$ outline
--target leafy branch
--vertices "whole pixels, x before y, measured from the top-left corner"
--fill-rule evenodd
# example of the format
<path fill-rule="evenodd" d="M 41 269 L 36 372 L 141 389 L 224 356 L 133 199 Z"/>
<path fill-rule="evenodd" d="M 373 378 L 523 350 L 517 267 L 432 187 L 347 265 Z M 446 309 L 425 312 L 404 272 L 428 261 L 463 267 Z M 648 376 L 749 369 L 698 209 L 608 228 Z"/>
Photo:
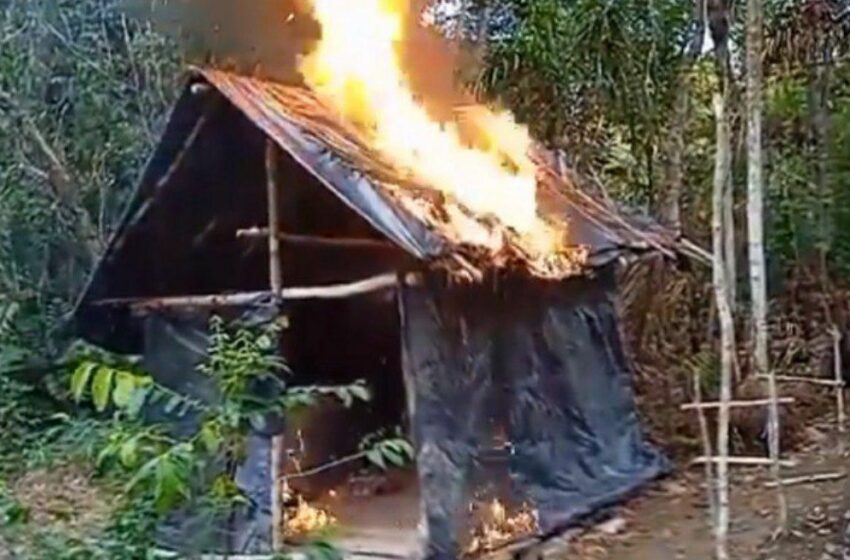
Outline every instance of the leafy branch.
<path fill-rule="evenodd" d="M 179 394 L 157 382 L 130 362 L 99 356 L 88 356 L 78 361 L 70 380 L 71 395 L 77 403 L 89 399 L 98 413 L 114 410 L 116 417 L 130 421 L 118 423 L 96 458 L 98 469 L 122 468 L 133 473 L 125 492 L 152 494 L 158 512 L 163 513 L 194 497 L 193 481 L 204 480 L 208 475 L 207 468 L 217 456 L 235 458 L 243 455 L 244 440 L 249 428 L 262 429 L 268 416 L 285 414 L 288 410 L 316 405 L 323 398 L 339 399 L 347 408 L 359 401 L 367 401 L 372 397 L 363 381 L 344 386 L 319 386 L 289 387 L 285 379 L 291 372 L 277 352 L 278 329 L 273 326 L 256 329 L 228 327 L 220 318 L 211 320 L 208 359 L 197 368 L 214 382 L 219 397 L 208 403 Z M 354 461 L 365 459 L 382 468 L 392 465 L 402 466 L 413 457 L 412 447 L 400 437 L 378 442 L 345 459 L 317 468 L 321 471 Z M 198 428 L 193 434 L 182 438 L 171 436 L 160 426 L 141 426 L 137 423 L 142 407 L 156 402 L 163 402 L 165 412 L 183 416 L 191 412 L 198 415 Z M 217 480 L 213 485 L 221 496 L 226 494 L 232 502 L 240 499 L 232 484 Z M 262 393 L 258 392 L 258 383 L 265 384 Z M 298 473 L 299 478 L 312 473 Z"/>

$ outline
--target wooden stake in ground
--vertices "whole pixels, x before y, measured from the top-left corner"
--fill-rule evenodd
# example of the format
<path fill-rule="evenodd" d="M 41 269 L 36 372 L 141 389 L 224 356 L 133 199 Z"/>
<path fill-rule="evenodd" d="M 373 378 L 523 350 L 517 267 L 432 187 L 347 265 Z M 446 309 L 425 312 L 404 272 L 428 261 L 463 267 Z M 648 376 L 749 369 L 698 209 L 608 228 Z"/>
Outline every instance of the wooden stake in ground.
<path fill-rule="evenodd" d="M 280 195 L 277 180 L 277 160 L 278 150 L 273 141 L 267 139 L 266 152 L 266 162 L 269 233 L 268 237 L 269 253 L 270 286 L 273 293 L 279 294 L 283 291 L 282 268 L 280 249 L 280 240 L 276 234 L 281 230 L 280 226 L 279 207 Z M 284 466 L 285 440 L 283 435 L 277 435 L 272 438 L 271 459 L 272 493 L 271 497 L 272 517 L 272 544 L 274 552 L 282 552 L 284 544 L 284 511 L 283 497 L 284 489 L 282 485 L 285 478 Z"/>
<path fill-rule="evenodd" d="M 693 399 L 697 414 L 701 441 L 704 456 L 708 459 L 704 464 L 709 508 L 709 518 L 712 525 L 716 524 L 717 518 L 716 488 L 714 475 L 715 465 L 714 467 L 712 448 L 709 429 L 704 407 L 702 405 L 702 389 L 701 385 L 702 381 L 699 368 L 694 368 L 693 379 Z"/>
<path fill-rule="evenodd" d="M 729 445 L 730 403 L 732 399 L 732 383 L 735 346 L 734 325 L 729 296 L 724 244 L 724 195 L 728 192 L 726 186 L 731 167 L 731 152 L 727 105 L 728 88 L 724 80 L 721 86 L 723 93 L 716 93 L 713 100 L 716 122 L 716 136 L 717 148 L 715 166 L 712 226 L 714 261 L 713 266 L 713 284 L 721 336 L 721 376 L 718 420 L 716 469 L 717 479 L 716 492 L 717 514 L 715 519 L 716 555 L 717 560 L 728 560 L 727 541 L 730 515 L 729 508 Z"/>
<path fill-rule="evenodd" d="M 768 427 L 769 453 L 772 460 L 771 472 L 777 486 L 779 533 L 784 532 L 787 525 L 787 505 L 781 480 L 779 407 L 777 401 L 778 394 L 775 373 L 769 366 L 768 343 L 766 269 L 763 238 L 764 234 L 763 197 L 764 193 L 762 131 L 763 93 L 762 45 L 763 31 L 763 0 L 748 0 L 747 20 L 746 93 L 748 172 L 748 237 L 754 349 L 753 361 L 757 374 L 767 376 L 769 398 L 771 402 L 768 408 Z"/>
<path fill-rule="evenodd" d="M 836 398 L 837 412 L 838 432 L 842 435 L 845 431 L 845 426 L 846 420 L 845 416 L 844 393 L 843 367 L 841 353 L 841 343 L 842 337 L 841 332 L 837 327 L 833 326 L 831 332 L 833 339 L 834 365 L 834 375 Z M 843 442 L 843 438 L 839 438 L 839 441 Z"/>

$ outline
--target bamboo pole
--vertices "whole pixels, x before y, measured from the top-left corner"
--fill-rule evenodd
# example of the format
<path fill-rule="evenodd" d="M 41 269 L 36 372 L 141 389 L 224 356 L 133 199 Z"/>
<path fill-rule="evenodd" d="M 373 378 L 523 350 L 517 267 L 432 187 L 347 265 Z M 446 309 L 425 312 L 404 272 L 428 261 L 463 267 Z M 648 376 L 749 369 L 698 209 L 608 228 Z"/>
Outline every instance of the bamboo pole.
<path fill-rule="evenodd" d="M 198 295 L 151 298 L 122 298 L 98 300 L 91 302 L 91 306 L 127 306 L 137 311 L 156 310 L 174 308 L 204 308 L 249 306 L 268 298 L 276 298 L 283 301 L 296 301 L 316 299 L 342 299 L 379 291 L 397 288 L 398 279 L 396 273 L 386 273 L 350 283 L 322 286 L 292 287 L 284 288 L 278 295 L 271 291 L 245 292 L 232 294 Z"/>
<path fill-rule="evenodd" d="M 717 456 L 715 457 L 697 457 L 690 462 L 693 464 L 702 464 L 708 462 L 720 465 L 759 466 L 765 466 L 773 464 L 773 459 L 764 457 L 728 457 Z M 791 460 L 779 460 L 780 464 L 785 467 L 794 467 L 797 463 Z"/>
<path fill-rule="evenodd" d="M 280 199 L 279 187 L 277 183 L 277 147 L 271 139 L 267 139 L 265 157 L 267 179 L 269 265 L 270 288 L 277 299 L 283 291 L 282 265 L 280 251 L 280 240 L 276 234 L 280 229 L 279 203 Z M 285 442 L 284 435 L 279 434 L 272 437 L 271 458 L 272 493 L 271 497 L 272 517 L 272 547 L 274 552 L 282 552 L 284 545 L 284 496 L 285 464 L 284 460 L 285 450 Z"/>
<path fill-rule="evenodd" d="M 834 378 L 836 399 L 838 430 L 839 434 L 843 434 L 845 431 L 846 420 L 845 415 L 843 367 L 841 353 L 841 342 L 842 336 L 839 328 L 833 327 L 832 331 L 834 356 Z M 843 438 L 838 439 L 843 443 Z"/>
<path fill-rule="evenodd" d="M 729 560 L 727 543 L 730 519 L 729 502 L 729 463 L 730 408 L 728 403 L 732 400 L 732 382 L 735 346 L 734 337 L 734 325 L 727 285 L 728 281 L 724 240 L 724 196 L 726 192 L 726 183 L 731 167 L 731 151 L 727 112 L 728 84 L 723 79 L 720 93 L 715 93 L 713 101 L 716 121 L 716 138 L 717 146 L 714 181 L 712 228 L 714 258 L 713 265 L 713 283 L 721 336 L 721 368 L 720 401 L 717 434 L 717 457 L 711 460 L 716 463 L 717 489 L 717 515 L 715 520 L 716 560 Z"/>
<path fill-rule="evenodd" d="M 806 383 L 826 386 L 831 387 L 845 387 L 843 380 L 836 381 L 832 379 L 809 377 L 795 376 L 775 375 L 776 382 L 801 383 Z M 757 375 L 757 378 L 767 380 L 769 376 L 763 375 Z"/>
<path fill-rule="evenodd" d="M 731 408 L 742 408 L 764 406 L 771 403 L 771 399 L 757 399 L 753 400 L 730 401 L 727 405 Z M 721 406 L 721 402 L 694 402 L 687 404 L 681 405 L 680 409 L 684 411 L 688 410 L 709 409 L 715 409 Z M 778 399 L 778 404 L 793 404 L 797 399 L 787 397 Z"/>
<path fill-rule="evenodd" d="M 277 238 L 282 242 L 287 244 L 298 245 L 337 248 L 393 250 L 396 247 L 390 243 L 378 239 L 356 238 L 338 238 L 304 235 L 299 235 L 279 232 Z M 258 238 L 267 239 L 270 233 L 269 228 L 255 228 L 241 229 L 236 232 L 237 238 L 257 239 Z"/>
<path fill-rule="evenodd" d="M 710 461 L 706 461 L 704 465 L 708 498 L 709 512 L 709 520 L 712 525 L 716 524 L 717 514 L 717 501 L 714 471 L 716 466 Z M 706 457 L 712 458 L 712 450 L 709 427 L 704 410 L 701 406 L 696 408 L 703 452 Z M 702 397 L 701 377 L 699 371 L 696 367 L 693 374 L 693 380 L 694 400 L 697 405 L 701 403 Z"/>
<path fill-rule="evenodd" d="M 847 476 L 847 472 L 834 472 L 832 473 L 826 473 L 809 475 L 789 478 L 780 480 L 783 486 L 789 486 L 805 484 L 813 484 L 841 480 Z M 773 488 L 777 486 L 777 481 L 770 481 L 765 483 L 765 487 L 769 488 Z"/>

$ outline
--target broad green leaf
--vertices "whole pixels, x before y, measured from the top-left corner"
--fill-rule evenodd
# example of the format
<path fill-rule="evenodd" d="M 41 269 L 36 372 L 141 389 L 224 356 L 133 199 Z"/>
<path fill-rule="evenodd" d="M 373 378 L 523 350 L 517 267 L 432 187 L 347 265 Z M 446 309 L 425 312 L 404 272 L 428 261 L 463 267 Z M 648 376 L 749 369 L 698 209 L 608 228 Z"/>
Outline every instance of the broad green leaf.
<path fill-rule="evenodd" d="M 200 433 L 200 439 L 207 452 L 214 455 L 217 454 L 223 442 L 220 428 L 215 422 L 206 422 L 202 427 Z"/>
<path fill-rule="evenodd" d="M 363 384 L 356 384 L 351 386 L 350 391 L 353 396 L 358 399 L 365 402 L 369 402 L 371 399 L 371 394 L 368 388 Z"/>
<path fill-rule="evenodd" d="M 386 447 L 383 451 L 383 455 L 394 465 L 398 467 L 402 467 L 407 464 L 407 460 L 400 454 L 396 451 Z"/>
<path fill-rule="evenodd" d="M 162 459 L 162 456 L 158 456 L 151 459 L 141 467 L 127 484 L 125 488 L 128 493 L 138 489 L 142 485 L 150 481 L 152 476 L 156 470 L 159 463 Z"/>
<path fill-rule="evenodd" d="M 180 489 L 180 481 L 170 457 L 165 454 L 158 463 L 155 472 L 155 504 L 158 511 L 163 512 L 170 510 L 177 502 L 181 494 Z"/>
<path fill-rule="evenodd" d="M 354 399 L 351 392 L 345 388 L 339 388 L 335 390 L 336 396 L 341 400 L 345 408 L 350 408 L 353 404 Z"/>
<path fill-rule="evenodd" d="M 122 444 L 119 450 L 119 458 L 123 466 L 127 468 L 132 468 L 138 464 L 138 451 L 139 443 L 138 438 L 131 438 Z"/>
<path fill-rule="evenodd" d="M 109 404 L 112 385 L 115 373 L 115 370 L 107 367 L 99 367 L 94 377 L 92 384 L 92 398 L 96 408 L 99 412 L 103 412 Z"/>
<path fill-rule="evenodd" d="M 366 454 L 366 458 L 373 464 L 384 470 L 388 469 L 387 468 L 386 462 L 382 452 L 380 448 L 376 448 L 369 450 Z"/>
<path fill-rule="evenodd" d="M 111 460 L 114 456 L 116 449 L 115 443 L 109 443 L 102 448 L 98 454 L 96 458 L 95 464 L 98 469 L 103 469 L 107 462 Z"/>
<path fill-rule="evenodd" d="M 141 410 L 151 393 L 150 385 L 136 389 L 132 394 L 131 397 L 126 406 L 126 410 L 129 415 L 134 418 L 138 417 L 141 412 Z"/>
<path fill-rule="evenodd" d="M 169 511 L 182 500 L 188 497 L 190 492 L 188 486 L 189 474 L 186 470 L 187 466 L 179 458 L 179 447 L 163 455 L 157 463 L 155 471 L 155 507 L 162 513 Z"/>
<path fill-rule="evenodd" d="M 171 414 L 173 412 L 183 403 L 183 399 L 178 395 L 173 395 L 166 404 L 164 409 L 167 414 Z"/>
<path fill-rule="evenodd" d="M 411 460 L 415 458 L 416 453 L 415 449 L 411 443 L 405 439 L 399 439 L 395 441 L 397 441 L 399 448 L 399 450 Z"/>
<path fill-rule="evenodd" d="M 119 371 L 116 376 L 114 389 L 112 393 L 113 402 L 117 408 L 126 409 L 131 402 L 134 393 L 139 386 L 137 377 L 127 372 Z"/>
<path fill-rule="evenodd" d="M 73 398 L 77 402 L 81 401 L 94 371 L 99 367 L 96 363 L 90 362 L 83 362 L 74 371 L 71 378 L 71 390 Z"/>

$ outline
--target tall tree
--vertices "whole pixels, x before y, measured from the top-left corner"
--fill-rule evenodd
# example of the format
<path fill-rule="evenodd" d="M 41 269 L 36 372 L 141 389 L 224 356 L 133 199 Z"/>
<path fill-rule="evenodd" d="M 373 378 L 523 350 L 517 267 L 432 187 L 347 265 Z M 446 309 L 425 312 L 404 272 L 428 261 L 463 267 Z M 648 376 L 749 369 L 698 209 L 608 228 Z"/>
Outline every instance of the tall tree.
<path fill-rule="evenodd" d="M 730 34 L 733 17 L 733 0 L 707 0 L 705 8 L 710 33 L 714 43 L 716 70 L 727 114 L 730 110 L 733 81 L 730 48 Z M 734 315 L 737 298 L 737 269 L 734 214 L 734 184 L 731 169 L 732 163 L 730 159 L 730 172 L 726 176 L 724 190 L 722 198 L 723 226 L 722 230 L 727 283 L 727 293 L 731 310 Z M 725 131 L 731 135 L 731 122 Z M 730 157 L 731 159 L 731 140 L 730 142 Z"/>
<path fill-rule="evenodd" d="M 784 530 L 787 520 L 787 508 L 780 478 L 779 447 L 779 415 L 775 374 L 769 365 L 769 349 L 767 283 L 764 244 L 764 214 L 763 209 L 764 187 L 764 172 L 762 136 L 763 98 L 763 27 L 764 11 L 763 0 L 748 0 L 746 32 L 747 51 L 746 58 L 746 95 L 748 174 L 748 205 L 747 212 L 753 335 L 753 362 L 756 374 L 767 378 L 770 401 L 768 419 L 768 435 L 772 474 L 778 483 L 779 519 L 780 530 Z"/>
<path fill-rule="evenodd" d="M 694 0 L 693 31 L 680 67 L 679 84 L 675 99 L 672 119 L 667 148 L 666 177 L 667 182 L 664 202 L 661 212 L 664 223 L 677 232 L 681 232 L 681 202 L 684 170 L 683 159 L 685 148 L 684 136 L 690 112 L 691 98 L 689 75 L 703 50 L 706 27 L 706 0 Z"/>
<path fill-rule="evenodd" d="M 721 81 L 721 91 L 714 95 L 714 110 L 716 122 L 716 147 L 713 189 L 712 232 L 713 244 L 713 284 L 720 328 L 721 340 L 720 350 L 721 354 L 720 402 L 718 414 L 717 441 L 717 486 L 716 490 L 717 516 L 715 520 L 716 548 L 716 560 L 728 560 L 727 542 L 730 514 L 729 507 L 729 466 L 727 460 L 729 453 L 730 417 L 729 403 L 732 397 L 732 382 L 734 366 L 735 341 L 733 316 L 730 305 L 728 271 L 724 243 L 724 229 L 730 225 L 724 223 L 724 199 L 727 193 L 726 187 L 731 169 L 731 147 L 728 111 L 729 88 L 727 83 Z"/>
<path fill-rule="evenodd" d="M 717 514 L 715 519 L 716 553 L 717 560 L 729 559 L 727 543 L 730 520 L 729 479 L 730 425 L 730 405 L 735 364 L 735 349 L 736 345 L 733 307 L 735 274 L 734 226 L 732 179 L 732 146 L 730 124 L 730 106 L 732 82 L 729 41 L 732 4 L 730 0 L 707 0 L 707 17 L 714 46 L 719 91 L 713 97 L 716 126 L 716 146 L 713 188 L 712 231 L 713 261 L 713 284 L 720 331 L 721 373 L 717 433 L 717 462 L 716 493 Z"/>
<path fill-rule="evenodd" d="M 0 0 L 0 154 L 0 307 L 7 302 L 19 309 L 16 324 L 45 356 L 61 351 L 56 325 L 71 309 L 91 269 L 121 216 L 122 209 L 147 154 L 162 125 L 179 78 L 178 54 L 171 44 L 142 24 L 127 19 L 118 8 L 123 0 Z"/>

